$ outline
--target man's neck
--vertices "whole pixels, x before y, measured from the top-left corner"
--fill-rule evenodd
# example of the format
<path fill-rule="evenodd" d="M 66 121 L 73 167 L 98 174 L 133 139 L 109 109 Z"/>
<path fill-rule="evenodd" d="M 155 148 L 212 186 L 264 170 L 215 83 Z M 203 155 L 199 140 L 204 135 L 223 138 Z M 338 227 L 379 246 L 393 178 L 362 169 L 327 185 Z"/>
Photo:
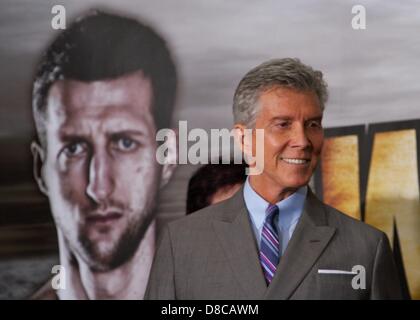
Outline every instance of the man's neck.
<path fill-rule="evenodd" d="M 285 199 L 295 193 L 299 188 L 283 188 L 270 178 L 262 175 L 254 176 L 253 175 L 249 176 L 249 182 L 253 190 L 265 200 L 271 204 L 275 204 Z"/>
<path fill-rule="evenodd" d="M 155 221 L 153 221 L 148 228 L 137 250 L 131 259 L 124 264 L 117 268 L 108 272 L 98 272 L 92 271 L 86 263 L 81 259 L 77 258 L 78 264 L 78 268 L 70 265 L 69 261 L 60 261 L 60 263 L 66 265 L 70 268 L 70 274 L 66 273 L 67 286 L 66 290 L 59 290 L 59 297 L 63 299 L 136 299 L 140 300 L 144 297 L 155 249 Z M 60 260 L 64 257 L 60 253 Z"/>

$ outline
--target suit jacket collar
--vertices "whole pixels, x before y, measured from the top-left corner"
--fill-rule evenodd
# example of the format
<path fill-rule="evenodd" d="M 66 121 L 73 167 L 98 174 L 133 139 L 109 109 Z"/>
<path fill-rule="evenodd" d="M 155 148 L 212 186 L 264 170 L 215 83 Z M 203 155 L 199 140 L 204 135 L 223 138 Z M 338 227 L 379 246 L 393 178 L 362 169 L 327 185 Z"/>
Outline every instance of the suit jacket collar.
<path fill-rule="evenodd" d="M 288 299 L 305 277 L 328 244 L 335 232 L 335 228 L 328 226 L 326 211 L 323 203 L 317 199 L 309 188 L 302 215 L 290 240 L 287 248 L 279 263 L 275 276 L 267 289 L 259 259 L 259 253 L 243 197 L 243 187 L 233 197 L 221 204 L 220 214 L 216 215 L 213 225 L 237 280 L 248 297 L 252 299 Z"/>
<path fill-rule="evenodd" d="M 258 249 L 248 215 L 243 196 L 243 188 L 241 188 L 233 197 L 221 204 L 221 210 L 213 222 L 214 229 L 221 243 L 222 247 L 236 279 L 248 299 L 261 299 L 266 292 L 267 288 L 262 270 L 260 265 Z"/>

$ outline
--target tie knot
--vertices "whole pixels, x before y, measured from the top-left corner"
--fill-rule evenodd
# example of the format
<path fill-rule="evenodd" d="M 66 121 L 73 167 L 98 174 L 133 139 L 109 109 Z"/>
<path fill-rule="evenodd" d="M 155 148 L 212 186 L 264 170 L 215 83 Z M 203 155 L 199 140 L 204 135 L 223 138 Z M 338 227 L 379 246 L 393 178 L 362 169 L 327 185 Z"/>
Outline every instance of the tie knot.
<path fill-rule="evenodd" d="M 275 217 L 279 212 L 278 206 L 276 205 L 270 204 L 266 210 L 266 221 L 270 223 L 271 224 L 273 224 L 273 221 Z"/>

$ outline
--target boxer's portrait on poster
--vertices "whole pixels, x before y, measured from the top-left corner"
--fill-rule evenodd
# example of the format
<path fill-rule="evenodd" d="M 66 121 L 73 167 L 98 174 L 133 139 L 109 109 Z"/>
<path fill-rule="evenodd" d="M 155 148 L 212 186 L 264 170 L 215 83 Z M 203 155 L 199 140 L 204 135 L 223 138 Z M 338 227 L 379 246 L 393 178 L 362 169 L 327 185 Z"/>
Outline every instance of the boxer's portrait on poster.
<path fill-rule="evenodd" d="M 168 126 L 175 100 L 176 76 L 174 63 L 164 40 L 150 28 L 137 21 L 120 16 L 99 12 L 92 12 L 79 19 L 53 41 L 42 58 L 34 84 L 33 99 L 34 116 L 39 140 L 31 145 L 34 158 L 34 174 L 40 189 L 49 199 L 52 213 L 57 227 L 61 266 L 65 266 L 67 289 L 56 292 L 48 282 L 33 298 L 56 297 L 62 299 L 142 299 L 154 252 L 156 231 L 154 217 L 158 192 L 170 179 L 175 166 L 158 164 L 155 156 L 157 145 L 155 135 L 158 128 Z M 175 152 L 176 141 L 170 141 L 172 147 L 168 152 Z"/>

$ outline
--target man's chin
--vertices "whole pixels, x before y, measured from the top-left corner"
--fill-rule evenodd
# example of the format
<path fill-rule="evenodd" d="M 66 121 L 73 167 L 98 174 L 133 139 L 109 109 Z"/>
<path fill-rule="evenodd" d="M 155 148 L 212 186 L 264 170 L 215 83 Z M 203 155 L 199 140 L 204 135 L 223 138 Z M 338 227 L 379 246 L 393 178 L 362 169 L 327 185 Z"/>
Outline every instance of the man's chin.
<path fill-rule="evenodd" d="M 300 178 L 290 179 L 286 182 L 282 184 L 286 187 L 284 188 L 290 190 L 295 190 L 295 191 L 302 187 L 303 187 L 309 184 L 309 182 L 310 178 L 306 178 Z"/>
<path fill-rule="evenodd" d="M 102 235 L 102 237 L 82 238 L 80 242 L 82 259 L 94 271 L 104 272 L 112 270 L 122 265 L 132 258 L 139 245 L 140 240 L 133 237 L 129 237 L 129 233 L 125 232 L 119 238 Z"/>
<path fill-rule="evenodd" d="M 72 243 L 76 246 L 71 246 L 84 262 L 93 270 L 103 272 L 112 270 L 117 268 L 124 264 L 133 258 L 144 236 L 148 226 L 147 220 L 143 220 L 128 222 L 124 225 L 115 226 L 114 228 L 100 224 L 96 225 L 86 225 L 79 227 L 77 239 Z"/>
<path fill-rule="evenodd" d="M 83 251 L 82 257 L 85 262 L 92 270 L 104 272 L 109 271 L 117 267 L 123 263 L 120 259 L 117 259 L 118 254 L 117 249 L 117 245 L 114 243 L 102 240 L 102 241 L 91 242 L 88 246 L 85 241 Z"/>

